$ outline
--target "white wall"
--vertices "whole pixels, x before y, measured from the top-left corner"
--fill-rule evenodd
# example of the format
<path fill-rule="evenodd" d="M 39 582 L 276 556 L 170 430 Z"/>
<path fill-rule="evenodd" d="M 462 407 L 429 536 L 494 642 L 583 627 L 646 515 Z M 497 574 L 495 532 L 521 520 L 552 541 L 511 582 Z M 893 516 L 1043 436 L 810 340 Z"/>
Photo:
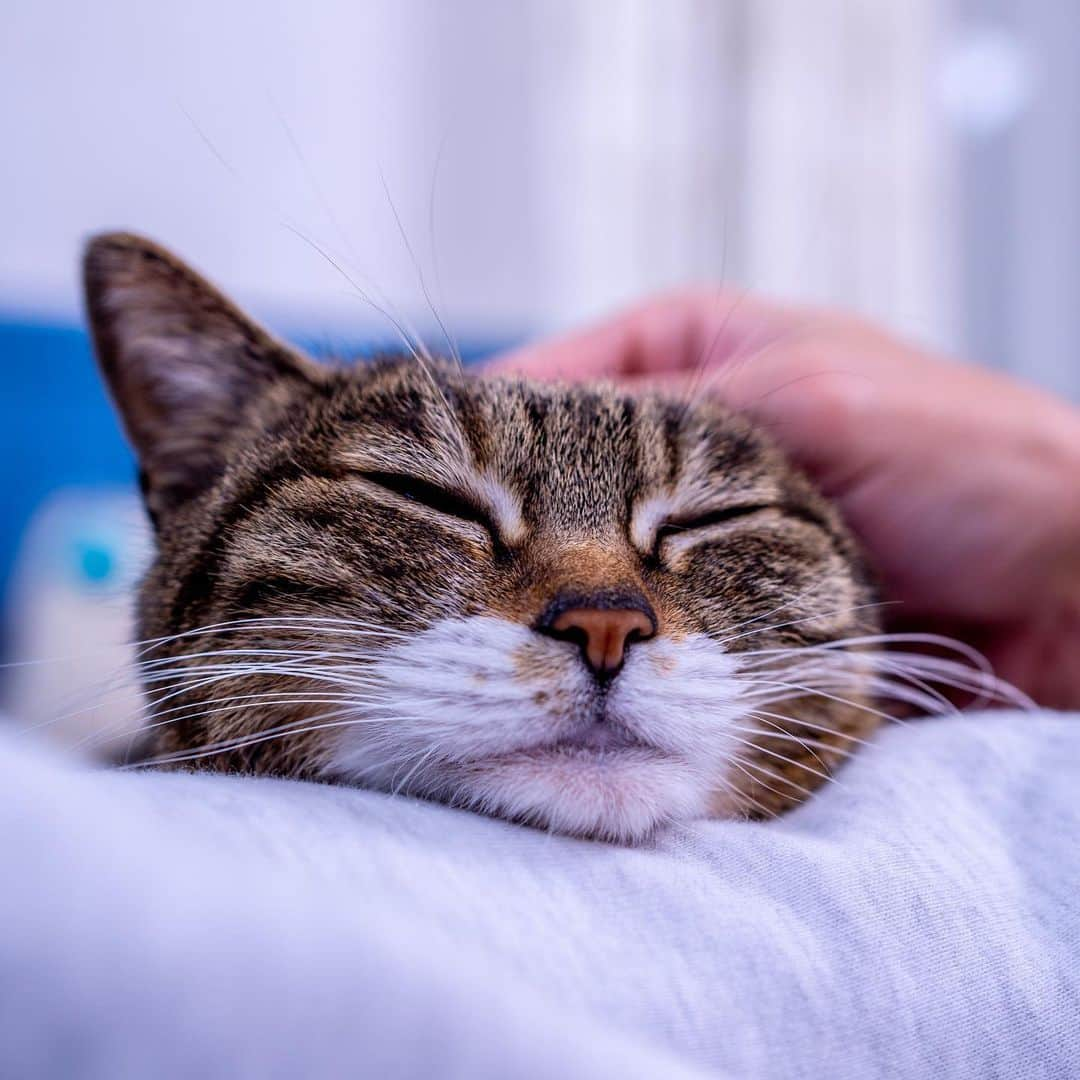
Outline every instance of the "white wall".
<path fill-rule="evenodd" d="M 921 105 L 931 0 L 911 0 L 901 19 L 887 0 L 860 5 L 865 14 L 838 35 L 846 4 L 747 3 L 706 0 L 575 0 L 268 3 L 8 1 L 0 41 L 0 134 L 7 162 L 0 174 L 0 301 L 75 308 L 74 261 L 79 238 L 100 227 L 131 226 L 164 239 L 258 308 L 332 326 L 365 316 L 339 274 L 282 223 L 289 222 L 354 267 L 360 283 L 374 282 L 401 308 L 422 318 L 422 292 L 382 188 L 381 170 L 435 294 L 429 211 L 434 188 L 435 238 L 445 304 L 456 327 L 495 333 L 574 322 L 648 290 L 691 279 L 726 276 L 827 300 L 853 302 L 936 337 L 949 334 L 943 287 L 937 178 L 926 169 L 935 136 Z M 843 220 L 850 208 L 860 214 L 855 239 Z M 898 212 L 879 220 L 883 203 Z"/>
<path fill-rule="evenodd" d="M 173 246 L 281 328 L 351 337 L 387 325 L 290 225 L 330 252 L 360 285 L 415 321 L 431 325 L 418 276 L 383 188 L 384 177 L 430 291 L 456 332 L 473 337 L 513 336 L 584 320 L 642 293 L 690 280 L 725 278 L 781 295 L 855 307 L 918 337 L 1012 368 L 1080 395 L 1077 237 L 1079 134 L 1075 121 L 1078 15 L 1059 0 L 677 0 L 317 0 L 313 3 L 7 0 L 0 14 L 0 309 L 31 306 L 76 313 L 75 257 L 82 236 L 105 227 L 136 227 Z M 987 26 L 1005 49 L 980 47 Z"/>
<path fill-rule="evenodd" d="M 506 58 L 436 54 L 435 20 L 422 18 L 424 4 L 207 4 L 161 5 L 119 0 L 96 5 L 50 1 L 6 4 L 0 46 L 5 167 L 0 174 L 0 212 L 3 216 L 0 292 L 6 298 L 73 308 L 75 252 L 81 237 L 95 229 L 130 225 L 175 246 L 222 281 L 263 305 L 353 318 L 364 313 L 343 278 L 282 223 L 290 223 L 356 266 L 358 275 L 414 307 L 420 291 L 382 188 L 381 170 L 421 258 L 430 263 L 427 210 L 440 142 L 446 129 L 447 147 L 440 175 L 437 227 L 448 231 L 446 258 L 462 248 L 453 218 L 467 212 L 470 274 L 446 274 L 449 300 L 469 319 L 503 319 L 514 325 L 527 314 L 531 267 L 529 215 L 520 215 L 516 179 L 498 160 L 474 171 L 472 154 L 521 156 L 513 141 L 525 80 L 505 78 Z M 488 90 L 477 128 L 492 144 L 455 137 L 437 88 L 460 65 L 472 91 Z M 462 206 L 448 205 L 447 192 L 460 196 L 462 165 L 472 174 L 472 188 Z M 486 255 L 504 259 L 499 274 L 485 268 Z"/>
<path fill-rule="evenodd" d="M 1060 0 L 957 0 L 954 70 L 963 66 L 983 92 L 973 100 L 951 93 L 957 124 L 964 198 L 958 210 L 963 221 L 965 341 L 971 354 L 1080 400 L 1080 162 L 1080 5 Z"/>

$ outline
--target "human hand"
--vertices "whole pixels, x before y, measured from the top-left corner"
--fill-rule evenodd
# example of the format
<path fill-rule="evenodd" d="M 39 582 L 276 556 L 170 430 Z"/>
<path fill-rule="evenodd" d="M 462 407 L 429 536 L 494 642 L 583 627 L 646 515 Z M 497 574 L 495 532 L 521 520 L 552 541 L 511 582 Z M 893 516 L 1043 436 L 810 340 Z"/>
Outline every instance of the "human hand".
<path fill-rule="evenodd" d="M 618 381 L 675 395 L 711 393 L 761 423 L 836 503 L 862 541 L 881 582 L 888 628 L 932 630 L 959 638 L 985 652 L 999 674 L 1046 706 L 1080 709 L 1080 411 L 1046 393 L 981 368 L 945 359 L 911 345 L 847 314 L 785 307 L 725 292 L 694 290 L 655 299 L 592 329 L 518 351 L 496 362 L 496 368 L 539 378 Z"/>

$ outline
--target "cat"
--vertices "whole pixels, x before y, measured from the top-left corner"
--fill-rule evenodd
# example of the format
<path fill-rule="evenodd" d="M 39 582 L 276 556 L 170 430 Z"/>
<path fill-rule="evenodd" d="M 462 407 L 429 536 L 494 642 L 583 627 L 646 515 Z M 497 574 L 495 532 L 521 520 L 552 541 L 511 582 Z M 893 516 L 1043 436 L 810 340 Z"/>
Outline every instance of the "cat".
<path fill-rule="evenodd" d="M 138 458 L 142 493 L 156 538 L 156 556 L 137 595 L 139 670 L 148 705 L 141 752 L 146 763 L 319 779 L 411 794 L 569 834 L 626 842 L 641 840 L 662 824 L 700 818 L 768 818 L 804 800 L 868 739 L 883 717 L 881 695 L 910 701 L 923 693 L 881 660 L 878 607 L 865 558 L 837 512 L 761 430 L 704 394 L 690 402 L 602 386 L 549 385 L 469 371 L 446 361 L 391 356 L 339 367 L 317 363 L 270 335 L 173 254 L 134 234 L 107 234 L 90 241 L 84 259 L 86 307 L 99 364 Z"/>

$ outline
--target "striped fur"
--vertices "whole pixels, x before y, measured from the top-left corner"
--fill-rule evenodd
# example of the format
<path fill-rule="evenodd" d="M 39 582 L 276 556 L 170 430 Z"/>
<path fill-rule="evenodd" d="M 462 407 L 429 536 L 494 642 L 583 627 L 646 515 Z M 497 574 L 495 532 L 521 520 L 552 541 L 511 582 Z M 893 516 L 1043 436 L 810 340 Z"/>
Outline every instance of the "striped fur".
<path fill-rule="evenodd" d="M 769 649 L 801 650 L 876 631 L 869 585 L 856 547 L 834 510 L 761 432 L 713 402 L 629 395 L 611 386 L 567 387 L 470 374 L 453 365 L 399 357 L 341 366 L 318 365 L 273 338 L 169 253 L 136 236 L 108 234 L 89 245 L 85 262 L 87 305 L 101 367 L 139 457 L 146 503 L 156 528 L 157 556 L 138 594 L 139 637 L 163 640 L 143 655 L 149 713 L 144 751 L 150 760 L 361 783 L 440 799 L 574 833 L 634 839 L 665 820 L 701 815 L 762 815 L 805 798 L 877 722 L 858 665 L 849 663 L 842 699 L 788 693 L 779 720 L 765 721 L 752 703 L 768 701 Z M 546 638 L 531 629 L 555 596 L 614 590 L 645 597 L 657 615 L 658 635 L 631 648 L 625 669 L 608 688 L 591 681 L 572 643 Z M 582 740 L 583 725 L 621 733 L 597 749 Z"/>

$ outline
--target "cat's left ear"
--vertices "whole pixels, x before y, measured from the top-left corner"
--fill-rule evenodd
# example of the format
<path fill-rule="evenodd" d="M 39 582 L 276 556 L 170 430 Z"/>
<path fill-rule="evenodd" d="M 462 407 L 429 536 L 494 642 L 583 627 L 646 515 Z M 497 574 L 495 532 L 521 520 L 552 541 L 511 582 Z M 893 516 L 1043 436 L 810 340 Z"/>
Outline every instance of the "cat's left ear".
<path fill-rule="evenodd" d="M 251 415 L 251 405 L 269 392 L 285 395 L 311 391 L 327 378 L 321 368 L 264 331 L 193 270 L 148 239 L 116 232 L 93 238 L 84 255 L 84 276 L 86 304 L 98 360 L 139 460 L 147 506 L 156 520 L 207 488 L 224 471 L 226 450 Z"/>

